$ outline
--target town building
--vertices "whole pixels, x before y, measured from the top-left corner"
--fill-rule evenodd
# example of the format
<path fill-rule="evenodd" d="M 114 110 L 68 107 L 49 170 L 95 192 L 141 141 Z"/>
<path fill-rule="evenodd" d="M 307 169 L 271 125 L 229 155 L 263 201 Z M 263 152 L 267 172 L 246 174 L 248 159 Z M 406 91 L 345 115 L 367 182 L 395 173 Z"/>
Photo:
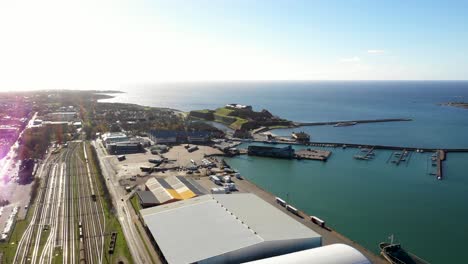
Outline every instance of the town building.
<path fill-rule="evenodd" d="M 111 144 L 119 142 L 129 141 L 129 138 L 125 133 L 121 132 L 109 132 L 102 135 L 102 138 L 104 145 Z"/>
<path fill-rule="evenodd" d="M 122 142 L 110 143 L 106 145 L 107 150 L 109 154 L 115 155 L 124 154 L 128 154 L 144 152 L 144 148 L 140 142 L 130 141 L 124 141 Z"/>
<path fill-rule="evenodd" d="M 277 208 L 251 193 L 240 193 L 238 194 L 222 194 L 204 195 L 194 198 L 141 210 L 140 214 L 145 226 L 157 249 L 166 262 L 174 264 L 185 263 L 242 263 L 322 246 L 322 239 L 320 235 Z"/>
<path fill-rule="evenodd" d="M 210 141 L 211 132 L 207 131 L 186 132 L 184 131 L 160 130 L 152 130 L 148 133 L 150 139 L 156 144 L 168 144 L 183 143 L 187 142 L 196 144 L 197 143 L 205 143 Z"/>
<path fill-rule="evenodd" d="M 177 143 L 181 133 L 179 132 L 174 131 L 170 130 L 151 130 L 149 133 L 149 138 L 156 144 L 173 144 Z"/>
<path fill-rule="evenodd" d="M 19 133 L 19 129 L 17 127 L 5 126 L 0 126 L 0 138 L 3 139 L 14 140 L 18 137 Z"/>
<path fill-rule="evenodd" d="M 187 142 L 197 144 L 209 142 L 210 138 L 210 132 L 206 131 L 199 131 L 197 132 L 188 132 L 187 135 Z"/>
<path fill-rule="evenodd" d="M 226 104 L 227 109 L 228 108 L 239 109 L 252 110 L 252 106 L 248 105 L 234 104 Z"/>
<path fill-rule="evenodd" d="M 47 119 L 50 121 L 65 121 L 69 122 L 74 121 L 77 117 L 77 113 L 75 112 L 55 112 L 47 115 Z"/>
<path fill-rule="evenodd" d="M 298 142 L 302 142 L 306 143 L 310 141 L 310 135 L 304 132 L 293 132 L 291 135 L 293 139 L 294 139 Z"/>
<path fill-rule="evenodd" d="M 69 122 L 65 121 L 43 121 L 42 124 L 42 126 L 49 127 L 53 129 L 58 129 L 64 131 L 68 128 Z"/>

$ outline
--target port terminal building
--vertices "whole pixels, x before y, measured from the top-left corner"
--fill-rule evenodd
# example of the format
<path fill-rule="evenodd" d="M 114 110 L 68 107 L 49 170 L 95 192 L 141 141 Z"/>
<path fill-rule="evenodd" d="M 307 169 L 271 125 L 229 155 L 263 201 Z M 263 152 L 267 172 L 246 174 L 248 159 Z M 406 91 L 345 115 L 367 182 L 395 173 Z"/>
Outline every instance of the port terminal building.
<path fill-rule="evenodd" d="M 322 237 L 317 233 L 252 193 L 202 195 L 194 198 L 153 207 L 141 210 L 140 215 L 146 229 L 153 241 L 155 247 L 167 263 L 240 263 L 262 259 L 319 247 L 322 245 Z"/>

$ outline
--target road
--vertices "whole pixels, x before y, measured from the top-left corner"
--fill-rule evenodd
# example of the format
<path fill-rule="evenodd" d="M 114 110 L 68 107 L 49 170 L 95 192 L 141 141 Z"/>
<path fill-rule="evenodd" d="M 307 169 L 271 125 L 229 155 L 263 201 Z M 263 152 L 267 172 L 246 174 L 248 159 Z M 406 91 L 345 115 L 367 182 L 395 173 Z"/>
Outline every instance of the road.
<path fill-rule="evenodd" d="M 70 142 L 68 148 L 64 148 L 59 154 L 54 154 L 48 157 L 41 166 L 37 176 L 41 179 L 41 184 L 33 205 L 33 214 L 30 222 L 18 243 L 17 251 L 12 263 L 52 263 L 54 258 L 61 255 L 64 263 L 102 263 L 104 254 L 105 228 L 105 216 L 101 198 L 94 195 L 95 178 L 91 175 L 88 160 L 82 153 L 86 153 L 85 144 L 80 142 Z"/>
<path fill-rule="evenodd" d="M 9 167 L 10 168 L 11 164 L 15 159 L 13 158 L 17 155 L 17 151 L 19 147 L 19 141 L 23 134 L 26 129 L 31 127 L 32 126 L 33 126 L 34 121 L 36 118 L 38 113 L 36 111 L 33 116 L 29 121 L 25 128 L 20 133 L 17 139 L 12 145 L 7 155 L 0 160 L 0 178 L 3 178 L 4 174 L 5 176 Z"/>
<path fill-rule="evenodd" d="M 106 158 L 107 154 L 105 153 L 103 145 L 100 141 L 92 141 L 93 144 L 97 152 L 99 159 L 103 175 L 107 179 L 106 184 L 113 200 L 117 215 L 125 236 L 132 256 L 133 256 L 135 263 L 152 263 L 151 258 L 145 247 L 145 245 L 141 238 L 133 221 L 127 201 L 129 197 L 124 194 L 120 193 L 118 189 L 121 188 L 115 176 L 115 172 Z"/>

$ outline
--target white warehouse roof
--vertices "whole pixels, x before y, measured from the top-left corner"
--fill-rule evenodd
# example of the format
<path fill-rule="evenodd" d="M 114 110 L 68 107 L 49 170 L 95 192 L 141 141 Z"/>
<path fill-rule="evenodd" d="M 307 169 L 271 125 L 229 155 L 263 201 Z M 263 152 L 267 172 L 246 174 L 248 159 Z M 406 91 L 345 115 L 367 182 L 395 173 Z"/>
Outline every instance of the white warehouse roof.
<path fill-rule="evenodd" d="M 305 264 L 315 263 L 318 264 L 372 264 L 361 252 L 350 246 L 343 244 L 333 244 L 331 245 L 305 250 L 297 252 L 274 257 L 245 263 L 246 264 L 280 264 L 284 263 Z"/>
<path fill-rule="evenodd" d="M 147 226 L 164 256 L 169 263 L 238 263 L 321 246 L 321 236 L 255 195 L 248 193 L 234 194 L 206 195 L 182 201 L 141 210 L 140 212 Z"/>

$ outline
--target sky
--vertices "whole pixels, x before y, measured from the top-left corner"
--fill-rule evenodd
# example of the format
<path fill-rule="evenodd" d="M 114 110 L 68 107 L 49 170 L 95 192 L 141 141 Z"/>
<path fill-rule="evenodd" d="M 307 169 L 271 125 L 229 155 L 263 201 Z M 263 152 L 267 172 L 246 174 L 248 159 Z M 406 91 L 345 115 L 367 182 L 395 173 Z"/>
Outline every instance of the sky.
<path fill-rule="evenodd" d="M 468 80 L 468 1 L 394 0 L 283 0 L 190 0 L 145 1 L 141 0 L 82 0 L 78 1 L 58 0 L 18 0 L 14 1 L 0 1 L 0 90 L 63 89 L 116 89 L 160 82 L 274 80 Z"/>

